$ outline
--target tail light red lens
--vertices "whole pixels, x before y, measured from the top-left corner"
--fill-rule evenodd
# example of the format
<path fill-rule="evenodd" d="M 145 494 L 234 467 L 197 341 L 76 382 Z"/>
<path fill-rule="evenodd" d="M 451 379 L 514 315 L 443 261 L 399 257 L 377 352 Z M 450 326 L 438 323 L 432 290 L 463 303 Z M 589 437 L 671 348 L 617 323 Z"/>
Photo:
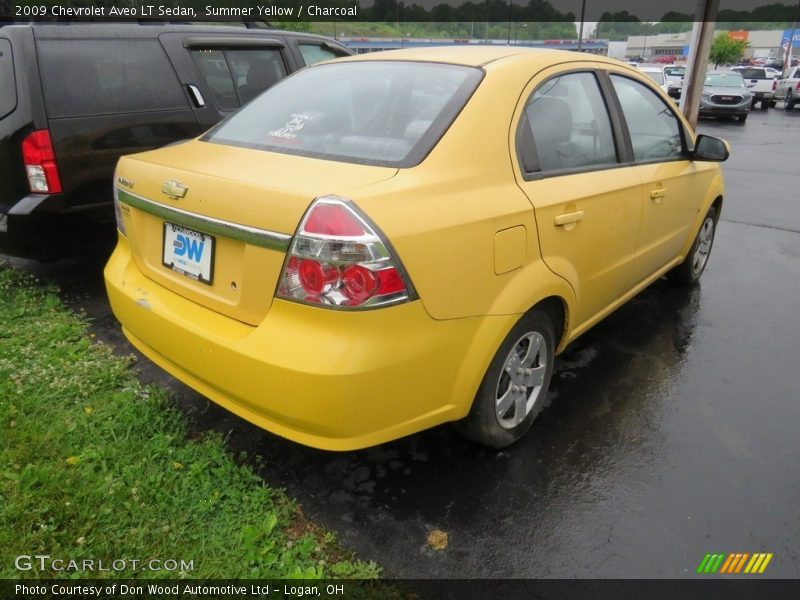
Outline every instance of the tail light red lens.
<path fill-rule="evenodd" d="M 374 273 L 369 269 L 359 264 L 347 266 L 343 271 L 342 284 L 342 292 L 352 301 L 358 303 L 362 302 L 369 298 L 375 293 L 378 286 L 378 279 Z"/>
<path fill-rule="evenodd" d="M 774 92 L 777 88 L 777 80 L 773 79 L 772 89 Z"/>
<path fill-rule="evenodd" d="M 344 206 L 335 204 L 320 204 L 311 212 L 305 224 L 305 232 L 311 234 L 316 234 L 351 237 L 356 236 L 361 236 L 366 233 L 358 219 L 347 209 Z"/>
<path fill-rule="evenodd" d="M 800 81 L 799 81 L 796 86 L 797 91 L 800 91 Z"/>
<path fill-rule="evenodd" d="M 22 154 L 31 193 L 60 193 L 62 189 L 51 138 L 48 130 L 38 130 L 30 133 L 22 140 Z"/>
<path fill-rule="evenodd" d="M 397 258 L 392 253 L 388 244 L 351 201 L 337 197 L 329 196 L 316 199 L 308 210 L 295 235 L 289 250 L 277 292 L 277 297 L 335 308 L 350 309 L 369 308 L 392 305 L 412 299 L 413 291 Z"/>

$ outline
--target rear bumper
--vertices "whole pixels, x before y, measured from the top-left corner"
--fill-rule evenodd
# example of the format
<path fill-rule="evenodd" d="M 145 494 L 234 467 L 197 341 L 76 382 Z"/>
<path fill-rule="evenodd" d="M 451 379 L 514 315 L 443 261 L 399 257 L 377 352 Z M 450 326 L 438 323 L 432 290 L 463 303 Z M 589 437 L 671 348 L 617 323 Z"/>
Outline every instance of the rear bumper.
<path fill-rule="evenodd" d="M 127 240 L 122 236 L 105 270 L 106 287 L 114 314 L 122 324 L 125 335 L 146 356 L 170 374 L 233 413 L 269 431 L 302 444 L 329 450 L 350 450 L 371 446 L 465 416 L 491 357 L 516 317 L 489 317 L 434 321 L 419 301 L 384 309 L 352 313 L 323 309 L 275 299 L 265 320 L 255 328 L 200 306 L 156 284 L 141 273 L 132 259 Z"/>
<path fill-rule="evenodd" d="M 0 206 L 0 253 L 21 257 L 47 261 L 71 255 L 110 251 L 114 240 L 113 205 L 100 206 L 87 209 L 70 211 L 65 208 L 63 195 L 41 195 L 31 194 L 13 205 Z"/>

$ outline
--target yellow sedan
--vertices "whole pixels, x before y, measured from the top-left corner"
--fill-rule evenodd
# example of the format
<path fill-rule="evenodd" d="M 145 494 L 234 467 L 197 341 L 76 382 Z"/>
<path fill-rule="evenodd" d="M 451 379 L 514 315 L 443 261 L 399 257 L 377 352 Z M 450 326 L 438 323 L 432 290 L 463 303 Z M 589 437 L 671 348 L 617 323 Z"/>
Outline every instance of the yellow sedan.
<path fill-rule="evenodd" d="M 542 408 L 556 356 L 571 341 L 662 275 L 684 284 L 697 282 L 707 263 L 724 196 L 720 162 L 729 156 L 727 142 L 694 134 L 669 98 L 647 76 L 620 62 L 577 53 L 482 47 L 456 47 L 379 53 L 320 64 L 285 79 L 199 139 L 121 159 L 114 179 L 119 242 L 104 272 L 111 305 L 129 340 L 156 364 L 223 407 L 273 433 L 319 449 L 344 450 L 368 447 L 453 420 L 468 437 L 493 447 L 505 447 L 524 435 Z"/>

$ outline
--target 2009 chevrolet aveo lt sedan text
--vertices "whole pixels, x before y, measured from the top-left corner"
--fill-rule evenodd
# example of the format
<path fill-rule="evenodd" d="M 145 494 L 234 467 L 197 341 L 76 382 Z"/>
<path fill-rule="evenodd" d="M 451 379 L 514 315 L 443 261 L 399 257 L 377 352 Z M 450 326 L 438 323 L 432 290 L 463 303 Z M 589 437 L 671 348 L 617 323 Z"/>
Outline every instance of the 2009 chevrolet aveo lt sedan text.
<path fill-rule="evenodd" d="M 722 201 L 723 184 L 718 162 L 728 157 L 726 142 L 693 134 L 676 108 L 649 78 L 619 62 L 566 52 L 461 47 L 379 53 L 310 67 L 282 81 L 199 139 L 121 159 L 115 179 L 119 242 L 104 272 L 111 305 L 131 342 L 155 363 L 222 406 L 269 431 L 310 446 L 338 451 L 366 447 L 453 420 L 468 437 L 501 448 L 522 437 L 541 408 L 552 374 L 555 353 L 663 274 L 687 284 L 698 280 L 707 262 Z"/>

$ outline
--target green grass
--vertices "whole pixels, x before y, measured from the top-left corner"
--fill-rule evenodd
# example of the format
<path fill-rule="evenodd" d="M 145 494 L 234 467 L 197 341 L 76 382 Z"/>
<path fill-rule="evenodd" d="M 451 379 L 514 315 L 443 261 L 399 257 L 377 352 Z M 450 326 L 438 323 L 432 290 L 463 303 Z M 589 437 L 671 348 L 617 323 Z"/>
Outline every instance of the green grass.
<path fill-rule="evenodd" d="M 359 561 L 337 547 L 334 535 L 306 522 L 297 506 L 280 490 L 269 487 L 246 465 L 233 460 L 218 434 L 188 437 L 184 416 L 172 406 L 167 393 L 157 387 L 140 385 L 130 367 L 131 359 L 115 355 L 109 346 L 91 340 L 86 320 L 63 307 L 56 290 L 0 265 L 0 520 L 0 578 L 33 577 L 180 577 L 233 578 L 336 577 L 375 578 L 380 572 L 376 564 Z M 114 559 L 193 561 L 192 569 L 169 571 L 134 571 L 129 564 L 118 572 L 18 571 L 14 565 L 15 556 L 45 554 L 54 558 L 103 560 L 107 566 Z"/>

